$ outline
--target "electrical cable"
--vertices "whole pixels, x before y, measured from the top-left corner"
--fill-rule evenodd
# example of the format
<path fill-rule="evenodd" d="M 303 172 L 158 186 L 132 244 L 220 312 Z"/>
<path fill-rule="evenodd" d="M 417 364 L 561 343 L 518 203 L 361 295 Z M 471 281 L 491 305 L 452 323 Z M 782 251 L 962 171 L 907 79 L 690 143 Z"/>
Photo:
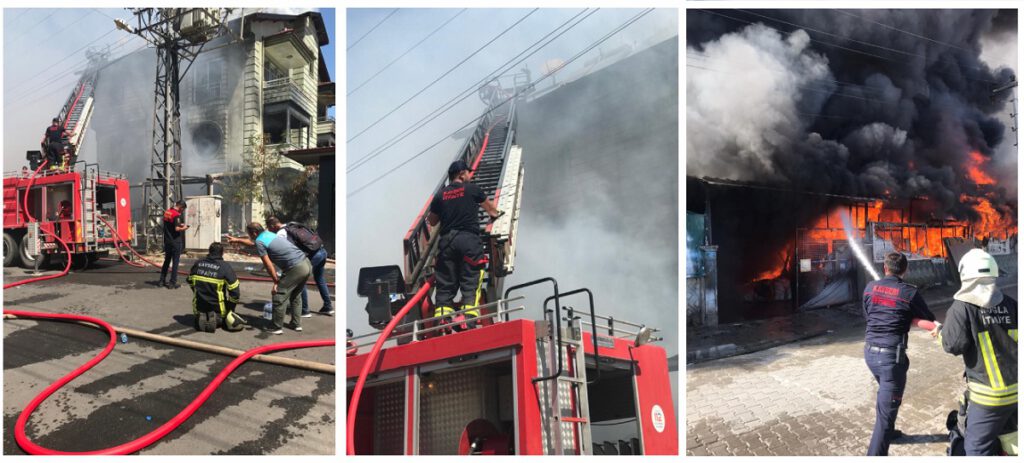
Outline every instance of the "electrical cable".
<path fill-rule="evenodd" d="M 351 95 L 373 80 L 390 67 L 442 29 L 455 19 L 469 9 L 463 8 L 424 37 L 387 64 L 377 71 L 367 79 L 347 92 L 347 96 Z"/>
<path fill-rule="evenodd" d="M 64 78 L 83 71 L 88 68 L 89 59 L 85 59 L 76 64 L 76 66 L 67 70 L 54 75 L 33 88 L 24 92 L 20 92 L 18 96 L 11 100 L 5 102 L 5 108 L 11 103 L 23 101 L 28 97 L 41 91 Z M 131 51 L 126 53 L 104 65 L 97 69 L 103 69 L 124 57 L 139 51 L 147 47 L 149 45 L 144 43 L 139 47 Z M 131 36 L 127 39 L 107 51 L 113 51 L 121 48 L 130 43 Z M 57 91 L 55 90 L 29 101 L 34 102 L 46 96 L 51 95 Z M 105 45 L 108 47 L 114 43 Z"/>
<path fill-rule="evenodd" d="M 819 39 L 810 38 L 811 41 L 827 46 L 829 46 L 851 52 L 884 60 L 900 64 L 905 66 L 909 64 L 905 61 L 887 57 L 848 47 Z M 738 22 L 749 24 L 760 24 L 765 27 L 776 31 L 782 34 L 786 34 L 786 32 L 776 28 L 767 25 L 763 23 L 756 23 L 752 21 L 741 19 L 715 11 L 703 9 L 695 9 L 687 11 L 698 11 L 719 16 L 725 18 Z M 980 79 L 964 76 L 959 76 L 965 79 L 989 83 L 996 83 L 996 82 L 984 79 Z"/>
<path fill-rule="evenodd" d="M 587 53 L 651 12 L 654 8 L 649 8 L 634 16 L 601 38 L 591 44 L 558 66 L 550 70 L 534 82 L 540 82 L 554 75 Z M 442 138 L 373 179 L 347 194 L 348 198 L 352 197 L 388 175 L 396 171 L 455 134 L 471 125 L 488 111 L 486 111 L 479 116 L 475 117 Z M 496 106 L 503 104 L 521 95 L 527 89 L 522 89 L 509 96 Z"/>
<path fill-rule="evenodd" d="M 560 32 L 557 32 L 588 10 L 584 9 L 555 28 L 550 32 L 524 49 L 520 53 L 508 60 L 481 79 L 450 99 L 446 102 L 384 143 L 375 148 L 361 158 L 355 161 L 347 168 L 347 172 L 351 172 L 388 149 L 442 115 L 453 109 L 457 105 L 468 98 L 483 85 L 496 79 L 495 75 L 500 75 L 518 65 L 591 16 L 599 10 L 593 10 L 585 16 Z M 538 47 L 524 57 L 523 55 L 533 47 Z M 518 59 L 514 64 L 509 64 Z"/>
<path fill-rule="evenodd" d="M 117 29 L 112 29 L 100 36 L 64 57 L 55 61 L 49 66 L 40 71 L 36 74 L 26 79 L 20 84 L 12 86 L 8 93 L 18 88 L 25 83 L 34 82 L 35 77 L 37 77 L 43 74 L 47 71 L 65 62 L 70 58 L 94 43 L 111 34 L 117 31 Z"/>
<path fill-rule="evenodd" d="M 354 47 L 367 36 L 380 26 L 382 24 L 399 11 L 399 9 L 395 8 L 388 14 L 376 24 L 346 48 L 346 52 L 350 50 Z"/>
<path fill-rule="evenodd" d="M 927 56 L 860 40 L 849 37 L 828 32 L 808 26 L 790 22 L 770 16 L 753 12 L 749 10 L 738 9 L 738 11 L 753 15 L 779 23 L 791 26 L 840 39 L 844 39 L 849 41 L 855 43 L 913 57 L 921 58 L 928 60 Z M 935 56 L 935 60 L 964 67 L 982 70 L 986 70 L 978 66 L 970 65 L 963 65 L 957 62 L 951 62 L 939 56 Z M 997 83 L 993 81 L 986 81 L 992 83 Z M 985 79 L 975 79 L 979 81 Z"/>
<path fill-rule="evenodd" d="M 371 129 L 403 107 L 417 97 L 465 63 L 524 21 L 540 8 L 535 8 L 492 38 L 487 42 L 450 68 L 424 87 L 395 107 L 351 137 L 347 139 L 347 142 L 351 142 Z"/>
<path fill-rule="evenodd" d="M 18 38 L 5 45 L 10 46 L 19 43 L 27 37 L 28 37 L 28 32 L 33 30 L 45 21 L 54 15 L 60 9 L 54 8 L 49 14 L 38 21 L 31 26 L 25 28 Z"/>

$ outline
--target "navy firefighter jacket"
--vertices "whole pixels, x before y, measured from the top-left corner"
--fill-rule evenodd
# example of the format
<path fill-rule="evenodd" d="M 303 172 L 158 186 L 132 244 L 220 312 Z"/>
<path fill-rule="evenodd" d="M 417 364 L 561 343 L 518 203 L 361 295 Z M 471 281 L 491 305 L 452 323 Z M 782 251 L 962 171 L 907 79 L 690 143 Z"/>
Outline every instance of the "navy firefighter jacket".
<path fill-rule="evenodd" d="M 887 276 L 879 280 L 870 282 L 866 285 L 863 297 L 863 308 L 866 320 L 866 331 L 865 342 L 872 345 L 887 347 L 905 346 L 905 338 L 910 328 L 912 319 L 917 318 L 934 321 L 936 317 L 928 308 L 917 287 L 895 276 Z"/>

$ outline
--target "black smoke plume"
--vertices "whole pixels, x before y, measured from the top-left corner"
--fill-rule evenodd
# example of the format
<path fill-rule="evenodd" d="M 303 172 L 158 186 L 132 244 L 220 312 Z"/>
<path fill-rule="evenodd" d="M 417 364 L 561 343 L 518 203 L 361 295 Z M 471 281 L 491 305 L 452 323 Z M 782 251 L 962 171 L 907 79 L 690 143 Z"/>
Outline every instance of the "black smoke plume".
<path fill-rule="evenodd" d="M 1012 68 L 993 68 L 981 59 L 983 41 L 995 37 L 1013 37 L 1010 47 L 1016 43 L 1017 10 L 687 10 L 687 142 L 688 174 L 772 184 L 803 191 L 898 199 L 929 198 L 942 218 L 976 220 L 977 214 L 963 197 L 987 196 L 1001 213 L 1016 214 L 1016 152 L 1012 134 L 998 117 L 1012 110 L 1013 90 L 993 94 L 993 89 L 1016 79 Z M 984 169 L 998 181 L 994 185 L 978 184 L 966 175 L 971 152 L 981 153 Z M 993 166 L 1013 165 L 1012 171 L 1004 174 Z"/>

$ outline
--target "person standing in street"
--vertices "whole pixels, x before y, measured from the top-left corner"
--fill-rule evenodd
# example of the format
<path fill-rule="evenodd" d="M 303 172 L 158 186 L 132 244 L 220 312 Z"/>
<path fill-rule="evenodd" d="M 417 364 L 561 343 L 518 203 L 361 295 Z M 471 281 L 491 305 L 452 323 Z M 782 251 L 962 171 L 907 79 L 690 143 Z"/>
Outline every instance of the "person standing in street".
<path fill-rule="evenodd" d="M 175 202 L 174 206 L 165 211 L 163 218 L 163 228 L 164 250 L 165 256 L 158 285 L 173 289 L 181 287 L 177 282 L 180 256 L 184 248 L 184 232 L 190 226 L 184 223 L 184 214 L 187 204 L 180 200 Z M 169 281 L 167 277 L 168 271 L 170 274 Z"/>
<path fill-rule="evenodd" d="M 958 268 L 962 285 L 946 315 L 946 322 L 941 329 L 941 344 L 947 353 L 962 357 L 967 377 L 967 411 L 964 438 L 964 450 L 968 456 L 998 455 L 1001 448 L 999 437 L 1007 423 L 1017 413 L 1018 327 L 1017 302 L 1002 292 L 996 285 L 998 274 L 998 264 L 992 256 L 980 249 L 972 249 L 961 258 Z"/>
<path fill-rule="evenodd" d="M 935 317 L 927 306 L 917 287 L 902 280 L 908 267 L 907 257 L 898 252 L 889 252 L 884 259 L 885 278 L 867 283 L 863 295 L 863 308 L 866 319 L 866 329 L 864 353 L 866 363 L 878 385 L 876 400 L 876 419 L 867 452 L 867 456 L 887 456 L 891 440 L 901 435 L 895 428 L 895 423 L 906 385 L 909 360 L 906 354 L 909 330 L 912 324 L 929 331 L 933 337 L 938 335 L 939 325 L 935 323 Z"/>

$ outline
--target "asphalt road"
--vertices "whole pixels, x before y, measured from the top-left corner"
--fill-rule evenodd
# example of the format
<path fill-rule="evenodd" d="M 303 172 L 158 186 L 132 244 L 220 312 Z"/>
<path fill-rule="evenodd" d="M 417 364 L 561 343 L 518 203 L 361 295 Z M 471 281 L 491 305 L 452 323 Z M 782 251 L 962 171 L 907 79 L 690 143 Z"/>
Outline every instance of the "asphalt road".
<path fill-rule="evenodd" d="M 45 401 L 30 419 L 26 433 L 38 444 L 59 450 L 78 451 L 109 447 L 136 438 L 166 422 L 192 400 L 231 358 L 130 338 L 126 344 L 119 343 L 107 359 Z M 141 454 L 335 454 L 335 376 L 286 367 L 249 362 L 238 369 L 186 423 Z M 302 320 L 304 331 L 275 336 L 252 329 L 236 333 L 199 333 L 192 328 L 191 291 L 185 286 L 174 291 L 154 286 L 157 274 L 102 260 L 97 267 L 58 279 L 4 291 L 4 307 L 18 310 L 83 314 L 97 317 L 119 326 L 240 349 L 286 341 L 334 338 L 334 317 L 316 316 Z M 4 320 L 4 454 L 22 454 L 13 437 L 13 426 L 22 408 L 47 385 L 93 357 L 106 344 L 106 333 L 88 327 L 52 321 Z M 240 312 L 258 325 L 263 303 L 269 300 L 270 284 L 243 281 Z M 316 348 L 282 352 L 278 355 L 334 364 L 334 348 Z M 22 269 L 4 269 L 5 284 L 28 276 Z M 312 290 L 310 304 L 316 311 L 321 305 L 319 294 Z"/>

